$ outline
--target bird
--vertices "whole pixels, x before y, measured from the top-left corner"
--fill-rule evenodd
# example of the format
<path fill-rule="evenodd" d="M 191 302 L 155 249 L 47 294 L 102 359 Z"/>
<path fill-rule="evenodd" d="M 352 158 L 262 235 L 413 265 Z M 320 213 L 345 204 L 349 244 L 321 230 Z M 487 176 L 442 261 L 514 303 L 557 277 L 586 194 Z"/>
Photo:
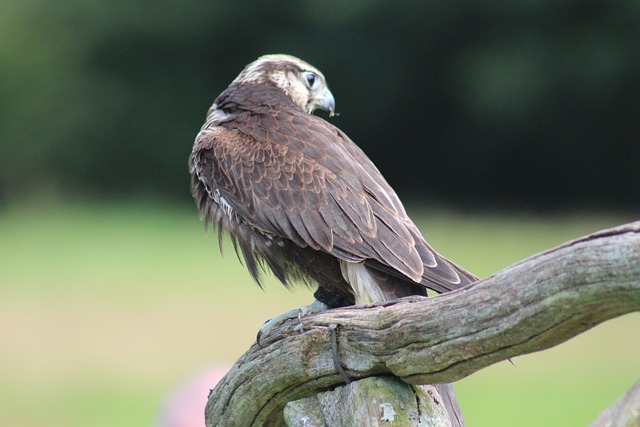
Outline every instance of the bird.
<path fill-rule="evenodd" d="M 317 68 L 294 56 L 282 54 L 263 55 L 245 67 L 209 108 L 205 122 L 195 139 L 189 162 L 192 193 L 206 227 L 213 223 L 217 229 L 221 252 L 223 232 L 228 232 L 235 248 L 254 280 L 262 286 L 262 272 L 269 270 L 288 288 L 297 281 L 317 290 L 313 296 L 329 308 L 388 301 L 410 295 L 426 295 L 428 289 L 440 293 L 454 290 L 478 280 L 475 276 L 439 254 L 429 245 L 408 215 L 398 196 L 366 154 L 342 131 L 313 112 L 317 109 L 328 111 L 330 117 L 335 115 L 335 101 L 324 76 Z"/>
<path fill-rule="evenodd" d="M 476 277 L 439 254 L 429 245 L 407 213 L 399 198 L 378 169 L 359 147 L 337 127 L 313 113 L 317 109 L 328 111 L 330 116 L 335 115 L 335 101 L 324 76 L 317 68 L 294 56 L 282 54 L 263 55 L 245 67 L 209 108 L 204 125 L 196 136 L 189 162 L 192 193 L 206 227 L 213 223 L 217 229 L 221 252 L 223 232 L 228 232 L 235 248 L 254 280 L 261 286 L 263 272 L 269 270 L 288 288 L 297 281 L 316 289 L 314 296 L 330 308 L 356 304 L 383 302 L 410 295 L 426 295 L 427 288 L 440 293 L 454 290 L 476 281 Z"/>

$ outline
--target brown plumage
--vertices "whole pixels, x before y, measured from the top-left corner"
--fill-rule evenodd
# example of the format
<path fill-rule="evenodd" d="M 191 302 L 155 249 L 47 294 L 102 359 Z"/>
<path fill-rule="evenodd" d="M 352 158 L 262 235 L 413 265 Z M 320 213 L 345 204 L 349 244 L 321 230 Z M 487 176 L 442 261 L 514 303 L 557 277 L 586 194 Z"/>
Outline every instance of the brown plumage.
<path fill-rule="evenodd" d="M 427 287 L 441 293 L 456 289 L 476 280 L 474 276 L 442 257 L 430 247 L 406 213 L 398 197 L 368 157 L 341 130 L 319 117 L 311 114 L 316 107 L 333 112 L 334 102 L 321 73 L 309 64 L 288 55 L 267 55 L 250 64 L 215 101 L 195 142 L 190 160 L 192 192 L 205 223 L 215 223 L 221 236 L 223 230 L 229 232 L 251 275 L 259 284 L 261 267 L 268 267 L 285 286 L 297 280 L 320 288 L 315 296 L 332 306 L 357 302 L 382 301 L 413 294 L 425 294 Z"/>

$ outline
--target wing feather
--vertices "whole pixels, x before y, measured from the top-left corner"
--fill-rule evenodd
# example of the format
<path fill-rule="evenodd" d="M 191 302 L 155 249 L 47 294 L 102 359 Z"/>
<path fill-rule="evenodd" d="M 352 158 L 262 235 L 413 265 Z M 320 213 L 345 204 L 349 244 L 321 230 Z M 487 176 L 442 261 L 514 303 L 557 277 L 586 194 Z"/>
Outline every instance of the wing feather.
<path fill-rule="evenodd" d="M 366 155 L 341 131 L 318 117 L 300 112 L 286 111 L 257 114 L 242 113 L 241 117 L 218 124 L 207 123 L 196 139 L 192 156 L 192 165 L 200 183 L 205 186 L 210 196 L 216 190 L 244 222 L 266 234 L 289 239 L 302 247 L 306 246 L 324 251 L 348 262 L 366 262 L 369 267 L 440 290 L 454 288 L 461 281 L 459 272 L 428 246 L 413 223 L 408 217 L 398 197 Z"/>

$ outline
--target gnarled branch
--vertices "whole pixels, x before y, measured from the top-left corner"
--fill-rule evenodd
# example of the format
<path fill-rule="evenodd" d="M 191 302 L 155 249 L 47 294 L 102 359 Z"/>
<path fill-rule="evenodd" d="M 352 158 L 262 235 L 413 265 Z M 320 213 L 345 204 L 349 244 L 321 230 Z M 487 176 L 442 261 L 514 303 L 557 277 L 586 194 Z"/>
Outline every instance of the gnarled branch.
<path fill-rule="evenodd" d="M 292 319 L 275 326 L 267 336 L 240 358 L 211 394 L 206 410 L 207 425 L 265 425 L 281 423 L 284 404 L 342 384 L 343 380 L 333 366 L 329 325 L 338 325 L 339 356 L 348 376 L 353 379 L 389 375 L 399 377 L 409 384 L 432 384 L 456 381 L 499 361 L 552 347 L 606 320 L 640 309 L 640 222 L 635 222 L 575 240 L 517 263 L 492 276 L 457 291 L 431 298 L 409 297 L 383 304 L 331 310 L 303 318 L 304 332 L 293 331 L 298 320 Z"/>
<path fill-rule="evenodd" d="M 596 420 L 589 427 L 628 427 L 640 425 L 640 381 L 638 381 L 619 399 L 612 405 L 600 414 Z"/>

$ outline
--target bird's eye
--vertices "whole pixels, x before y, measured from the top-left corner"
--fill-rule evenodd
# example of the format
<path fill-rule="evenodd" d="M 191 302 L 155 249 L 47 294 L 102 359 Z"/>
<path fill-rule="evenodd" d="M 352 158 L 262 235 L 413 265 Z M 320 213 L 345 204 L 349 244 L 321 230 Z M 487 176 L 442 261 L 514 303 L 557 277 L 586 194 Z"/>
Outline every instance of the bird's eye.
<path fill-rule="evenodd" d="M 311 72 L 306 72 L 304 77 L 305 77 L 306 82 L 310 89 L 311 88 L 313 87 L 315 83 L 317 78 L 315 74 Z"/>

